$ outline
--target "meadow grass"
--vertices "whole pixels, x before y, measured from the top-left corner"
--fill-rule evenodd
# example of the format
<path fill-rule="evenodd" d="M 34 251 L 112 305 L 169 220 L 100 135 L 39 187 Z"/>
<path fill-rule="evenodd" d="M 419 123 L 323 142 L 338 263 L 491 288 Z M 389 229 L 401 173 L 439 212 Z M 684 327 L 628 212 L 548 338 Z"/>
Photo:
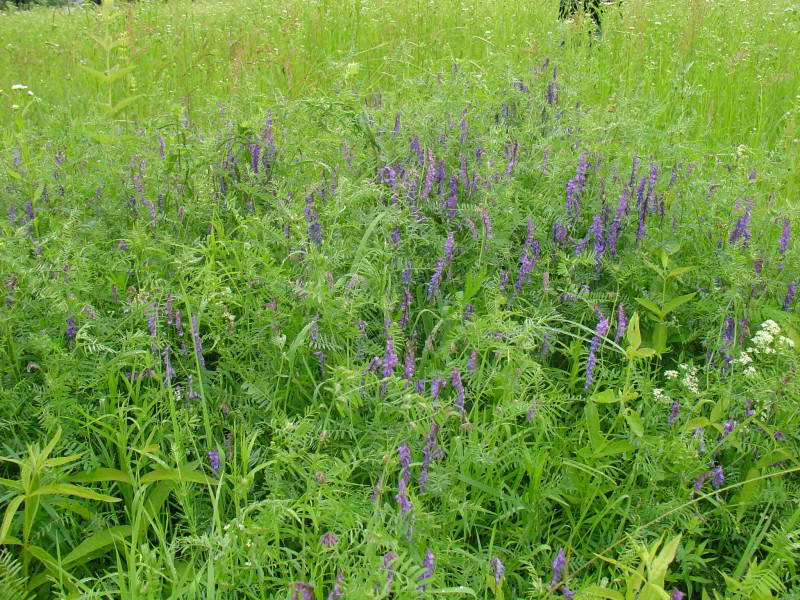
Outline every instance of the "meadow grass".
<path fill-rule="evenodd" d="M 4 459 L 0 471 L 0 598 L 570 598 L 798 598 L 798 413 L 800 229 L 800 12 L 791 1 L 632 0 L 606 8 L 602 38 L 594 35 L 588 17 L 559 23 L 556 3 L 330 1 L 154 3 L 0 11 L 0 148 L 3 221 L 0 225 L 0 426 Z"/>

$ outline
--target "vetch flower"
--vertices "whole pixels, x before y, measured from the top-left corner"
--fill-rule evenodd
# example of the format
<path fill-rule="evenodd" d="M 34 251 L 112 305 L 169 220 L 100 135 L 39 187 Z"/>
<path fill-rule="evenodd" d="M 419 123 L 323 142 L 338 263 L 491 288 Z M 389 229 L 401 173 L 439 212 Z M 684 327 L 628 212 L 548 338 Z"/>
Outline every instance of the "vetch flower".
<path fill-rule="evenodd" d="M 673 589 L 670 596 L 670 600 L 684 600 L 685 596 L 678 588 L 673 588 Z"/>
<path fill-rule="evenodd" d="M 395 573 L 394 566 L 394 562 L 398 557 L 397 553 L 393 551 L 389 551 L 383 556 L 383 560 L 382 569 L 386 571 L 386 585 L 389 586 L 392 584 L 394 577 Z"/>
<path fill-rule="evenodd" d="M 493 237 L 492 224 L 489 215 L 488 211 L 485 207 L 482 211 L 482 217 L 484 228 L 484 234 L 487 239 L 492 239 Z"/>
<path fill-rule="evenodd" d="M 789 242 L 791 233 L 791 227 L 790 220 L 784 216 L 782 231 L 779 242 L 779 254 L 784 255 L 788 247 Z"/>
<path fill-rule="evenodd" d="M 446 386 L 447 383 L 445 379 L 435 378 L 431 380 L 431 395 L 434 400 L 438 399 L 441 389 Z"/>
<path fill-rule="evenodd" d="M 465 391 L 461 379 L 460 370 L 454 369 L 451 375 L 451 381 L 453 386 L 456 391 L 457 397 L 454 405 L 461 415 L 464 416 Z"/>
<path fill-rule="evenodd" d="M 784 301 L 783 308 L 784 311 L 790 311 L 792 307 L 796 293 L 797 287 L 797 283 L 794 282 L 789 284 L 786 297 Z"/>
<path fill-rule="evenodd" d="M 668 426 L 672 426 L 677 418 L 679 414 L 679 400 L 675 399 L 669 413 L 668 422 Z"/>
<path fill-rule="evenodd" d="M 467 365 L 467 370 L 471 372 L 475 371 L 477 367 L 477 351 L 474 349 L 472 349 Z"/>
<path fill-rule="evenodd" d="M 426 549 L 425 555 L 423 559 L 422 566 L 424 570 L 418 581 L 422 582 L 431 578 L 434 572 L 435 560 L 435 556 L 430 549 Z M 420 584 L 417 588 L 418 590 L 423 591 L 427 588 L 425 584 Z"/>
<path fill-rule="evenodd" d="M 339 538 L 335 534 L 329 531 L 324 534 L 320 539 L 320 543 L 324 546 L 330 548 L 337 544 Z"/>
<path fill-rule="evenodd" d="M 342 594 L 341 587 L 344 582 L 344 576 L 342 571 L 339 571 L 335 580 L 332 590 L 328 596 L 327 600 L 336 600 L 342 598 Z"/>
<path fill-rule="evenodd" d="M 220 458 L 219 454 L 217 450 L 209 450 L 208 453 L 209 462 L 212 470 L 216 473 L 220 470 L 221 465 Z"/>
<path fill-rule="evenodd" d="M 602 339 L 606 334 L 609 328 L 609 321 L 598 308 L 596 310 L 599 320 L 596 326 L 595 334 L 592 339 L 586 366 L 586 379 L 584 389 L 587 390 L 592 386 L 594 371 L 597 361 L 596 354 Z"/>
<path fill-rule="evenodd" d="M 505 573 L 505 567 L 501 560 L 497 557 L 493 557 L 490 561 L 494 575 L 495 582 L 495 586 L 499 587 L 502 580 L 503 580 Z"/>
<path fill-rule="evenodd" d="M 567 564 L 565 554 L 563 548 L 560 548 L 558 553 L 552 564 L 553 574 L 550 584 L 549 583 L 551 589 L 555 588 L 560 584 L 566 564 Z"/>
<path fill-rule="evenodd" d="M 624 309 L 624 305 L 620 303 L 617 310 L 617 324 L 615 337 L 614 339 L 615 343 L 619 343 L 619 342 L 625 334 L 627 327 L 627 317 Z"/>
<path fill-rule="evenodd" d="M 191 317 L 191 332 L 194 344 L 194 348 L 198 363 L 201 370 L 205 369 L 205 361 L 203 355 L 203 350 L 197 322 L 197 316 L 196 314 Z"/>
<path fill-rule="evenodd" d="M 724 483 L 725 479 L 723 470 L 722 466 L 718 466 L 713 469 L 712 473 L 713 477 L 712 481 L 712 485 L 715 489 L 719 489 Z"/>
<path fill-rule="evenodd" d="M 432 461 L 442 456 L 442 452 L 437 443 L 437 439 L 439 430 L 439 425 L 433 420 L 431 420 L 429 430 L 425 438 L 425 444 L 423 448 L 423 458 L 422 465 L 418 479 L 421 492 L 424 492 L 425 486 L 428 480 L 428 473 L 429 467 Z"/>
<path fill-rule="evenodd" d="M 314 586 L 309 584 L 301 583 L 294 583 L 295 590 L 294 594 L 293 592 L 292 600 L 315 600 L 314 595 Z"/>
<path fill-rule="evenodd" d="M 395 497 L 400 507 L 404 515 L 414 509 L 407 495 L 407 488 L 410 478 L 410 465 L 411 459 L 410 450 L 405 442 L 398 447 L 398 454 L 400 458 L 401 468 L 401 472 L 398 484 L 398 493 Z"/>

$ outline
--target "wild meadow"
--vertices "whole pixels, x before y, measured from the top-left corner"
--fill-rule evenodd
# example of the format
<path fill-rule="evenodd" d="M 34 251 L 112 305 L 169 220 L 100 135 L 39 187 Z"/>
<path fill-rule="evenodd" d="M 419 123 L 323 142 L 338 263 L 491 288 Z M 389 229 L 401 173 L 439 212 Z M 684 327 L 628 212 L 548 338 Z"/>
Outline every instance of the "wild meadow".
<path fill-rule="evenodd" d="M 0 17 L 0 599 L 176 599 L 560 598 L 625 600 L 800 598 L 800 297 L 800 10 L 794 0 L 630 0 L 604 8 L 602 37 L 587 16 L 558 20 L 558 2 L 478 0 L 197 0 L 4 8 Z"/>

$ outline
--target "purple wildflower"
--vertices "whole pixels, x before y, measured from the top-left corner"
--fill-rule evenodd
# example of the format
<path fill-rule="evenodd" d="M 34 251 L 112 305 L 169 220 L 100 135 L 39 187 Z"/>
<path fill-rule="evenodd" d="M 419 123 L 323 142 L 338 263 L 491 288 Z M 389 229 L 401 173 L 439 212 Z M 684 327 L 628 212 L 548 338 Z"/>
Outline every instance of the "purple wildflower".
<path fill-rule="evenodd" d="M 197 316 L 196 314 L 191 317 L 191 331 L 194 344 L 195 353 L 200 367 L 200 369 L 205 369 L 205 361 L 203 355 L 203 350 L 197 322 Z"/>
<path fill-rule="evenodd" d="M 732 244 L 741 239 L 743 247 L 747 247 L 751 236 L 750 226 L 752 205 L 752 201 L 747 199 L 744 213 L 736 220 L 728 241 Z"/>
<path fill-rule="evenodd" d="M 471 304 L 467 304 L 464 309 L 463 316 L 463 321 L 469 321 L 474 311 L 475 310 L 473 305 Z"/>
<path fill-rule="evenodd" d="M 404 356 L 404 378 L 410 381 L 412 380 L 414 375 L 415 369 L 415 359 L 413 353 L 409 352 Z"/>
<path fill-rule="evenodd" d="M 416 381 L 415 386 L 415 392 L 421 395 L 425 392 L 426 381 L 425 379 L 420 379 Z"/>
<path fill-rule="evenodd" d="M 431 395 L 434 400 L 437 400 L 439 396 L 440 390 L 447 385 L 447 380 L 435 378 L 431 380 Z"/>
<path fill-rule="evenodd" d="M 384 359 L 382 362 L 382 368 L 381 375 L 384 377 L 392 377 L 394 370 L 398 363 L 398 358 L 394 348 L 394 341 L 391 335 L 387 335 L 385 347 L 385 352 Z"/>
<path fill-rule="evenodd" d="M 163 137 L 164 136 L 158 136 L 159 148 L 159 154 L 161 159 L 164 159 L 165 155 L 166 146 L 165 145 L 165 141 Z"/>
<path fill-rule="evenodd" d="M 785 298 L 783 306 L 783 311 L 790 311 L 796 294 L 797 287 L 797 283 L 794 282 L 789 284 L 786 297 Z"/>
<path fill-rule="evenodd" d="M 673 589 L 670 596 L 670 600 L 684 600 L 685 596 L 678 588 L 673 588 Z"/>
<path fill-rule="evenodd" d="M 509 277 L 508 273 L 506 269 L 501 269 L 499 281 L 498 286 L 500 290 L 504 290 L 508 283 Z"/>
<path fill-rule="evenodd" d="M 711 472 L 713 477 L 712 481 L 712 485 L 714 489 L 719 489 L 724 484 L 725 478 L 722 466 L 717 466 Z"/>
<path fill-rule="evenodd" d="M 434 420 L 431 420 L 430 427 L 428 432 L 425 437 L 425 444 L 423 448 L 423 458 L 422 465 L 418 479 L 421 493 L 423 492 L 428 479 L 428 473 L 429 467 L 432 461 L 442 456 L 442 450 L 438 447 L 437 438 L 440 427 Z"/>
<path fill-rule="evenodd" d="M 493 557 L 490 562 L 494 574 L 495 584 L 498 588 L 505 575 L 505 566 L 502 562 L 498 557 Z"/>
<path fill-rule="evenodd" d="M 733 317 L 729 316 L 725 319 L 724 328 L 722 334 L 722 341 L 723 345 L 728 346 L 732 346 L 735 341 L 734 335 L 735 327 L 735 323 Z"/>
<path fill-rule="evenodd" d="M 482 221 L 483 219 L 485 237 L 488 239 L 492 239 L 493 237 L 492 224 L 488 212 L 488 211 L 485 207 L 482 211 Z"/>
<path fill-rule="evenodd" d="M 251 168 L 254 173 L 258 173 L 259 159 L 261 149 L 258 144 L 250 144 L 249 146 L 251 161 Z"/>
<path fill-rule="evenodd" d="M 463 417 L 464 413 L 465 392 L 461 378 L 460 370 L 454 369 L 451 375 L 451 381 L 453 386 L 457 393 L 457 397 L 454 405 Z"/>
<path fill-rule="evenodd" d="M 344 582 L 344 575 L 342 571 L 339 571 L 335 580 L 332 590 L 328 596 L 327 600 L 336 600 L 342 598 L 342 594 L 341 587 Z"/>
<path fill-rule="evenodd" d="M 477 367 L 477 351 L 474 349 L 472 349 L 467 365 L 467 370 L 471 372 L 475 371 Z"/>
<path fill-rule="evenodd" d="M 310 239 L 315 244 L 320 245 L 322 241 L 321 232 L 321 228 L 319 223 L 318 216 L 314 208 L 313 199 L 313 192 L 306 197 L 306 205 L 304 211 L 308 225 L 307 231 Z"/>
<path fill-rule="evenodd" d="M 209 462 L 212 470 L 216 473 L 220 470 L 221 465 L 220 458 L 219 454 L 217 450 L 209 450 L 208 453 Z"/>
<path fill-rule="evenodd" d="M 776 441 L 783 441 L 785 438 L 781 431 L 777 430 L 776 429 L 773 435 L 773 436 Z"/>
<path fill-rule="evenodd" d="M 414 509 L 407 495 L 407 489 L 410 477 L 410 468 L 411 456 L 407 444 L 403 443 L 398 448 L 398 453 L 400 458 L 401 468 L 401 472 L 398 484 L 398 492 L 395 498 L 399 505 L 404 515 Z"/>
<path fill-rule="evenodd" d="M 618 307 L 617 314 L 617 324 L 615 338 L 614 340 L 616 344 L 620 341 L 625 334 L 627 327 L 628 322 L 626 314 L 624 308 L 624 304 L 620 303 Z"/>
<path fill-rule="evenodd" d="M 411 151 L 415 153 L 418 160 L 419 166 L 423 166 L 425 159 L 423 152 L 421 147 L 419 138 L 415 136 L 411 139 L 410 146 Z"/>
<path fill-rule="evenodd" d="M 301 583 L 294 583 L 295 591 L 292 596 L 292 600 L 315 600 L 314 595 L 314 586 L 309 584 Z"/>
<path fill-rule="evenodd" d="M 586 173 L 588 166 L 587 153 L 583 152 L 580 157 L 575 176 L 568 181 L 566 188 L 566 200 L 565 207 L 567 216 L 574 221 L 578 218 L 580 211 L 580 197 L 585 186 L 586 180 Z"/>
<path fill-rule="evenodd" d="M 558 88 L 556 80 L 556 76 L 555 71 L 553 78 L 548 84 L 546 93 L 545 97 L 547 104 L 551 105 L 555 105 L 558 101 Z"/>
<path fill-rule="evenodd" d="M 604 229 L 601 216 L 600 214 L 596 214 L 593 219 L 592 225 L 590 226 L 589 231 L 594 237 L 594 251 L 596 256 L 598 268 L 600 266 L 605 247 L 604 244 Z"/>
<path fill-rule="evenodd" d="M 438 289 L 445 268 L 449 265 L 452 260 L 455 246 L 454 232 L 448 232 L 448 237 L 444 246 L 444 256 L 438 259 L 435 269 L 428 286 L 428 299 L 432 298 Z"/>
<path fill-rule="evenodd" d="M 332 547 L 338 543 L 338 537 L 333 533 L 329 531 L 324 534 L 320 539 L 320 543 L 324 546 L 329 548 Z"/>
<path fill-rule="evenodd" d="M 418 581 L 422 582 L 431 578 L 434 572 L 435 556 L 430 549 L 426 549 L 425 555 L 422 562 L 422 566 L 424 570 Z M 417 589 L 423 592 L 426 588 L 426 584 L 420 584 Z"/>
<path fill-rule="evenodd" d="M 528 247 L 524 247 L 519 260 L 520 264 L 519 270 L 515 287 L 517 292 L 521 292 L 529 274 L 531 273 L 536 264 L 536 260 L 530 254 Z"/>
<path fill-rule="evenodd" d="M 170 346 L 166 346 L 162 351 L 162 356 L 164 365 L 163 384 L 165 388 L 169 387 L 173 378 L 177 374 L 172 366 L 170 356 Z"/>
<path fill-rule="evenodd" d="M 507 167 L 505 173 L 506 175 L 510 175 L 513 173 L 519 150 L 519 143 L 515 141 L 509 143 L 506 147 Z"/>
<path fill-rule="evenodd" d="M 387 586 L 391 585 L 394 578 L 395 573 L 394 568 L 394 562 L 398 557 L 397 553 L 393 551 L 388 551 L 383 557 L 383 562 L 382 569 L 386 571 L 386 582 Z"/>
<path fill-rule="evenodd" d="M 567 231 L 566 227 L 561 224 L 557 222 L 553 226 L 553 240 L 558 246 L 562 246 L 566 243 L 567 235 Z"/>
<path fill-rule="evenodd" d="M 641 244 L 642 239 L 646 236 L 646 216 L 648 212 L 648 197 L 645 197 L 639 206 L 639 216 L 636 237 L 636 242 L 637 246 Z M 644 178 L 641 179 L 644 181 Z"/>
<path fill-rule="evenodd" d="M 574 600 L 574 596 L 575 592 L 565 586 L 562 586 L 561 589 L 562 594 L 565 600 Z"/>
<path fill-rule="evenodd" d="M 782 256 L 786 252 L 790 239 L 791 231 L 791 227 L 790 220 L 784 216 L 783 222 L 783 226 L 781 235 L 779 243 L 779 252 Z"/>
<path fill-rule="evenodd" d="M 397 137 L 400 131 L 401 127 L 401 120 L 400 113 L 398 112 L 395 117 L 394 126 L 392 132 L 392 137 Z"/>
<path fill-rule="evenodd" d="M 697 427 L 694 431 L 694 437 L 699 440 L 699 448 L 700 452 L 705 453 L 705 446 L 704 431 L 703 427 Z"/>
<path fill-rule="evenodd" d="M 65 336 L 68 341 L 74 341 L 77 333 L 76 320 L 73 316 L 66 319 L 67 328 L 65 332 Z"/>
<path fill-rule="evenodd" d="M 599 319 L 596 327 L 595 334 L 591 341 L 589 353 L 587 360 L 586 371 L 586 380 L 584 388 L 586 391 L 592 386 L 594 371 L 597 361 L 596 356 L 601 340 L 606 334 L 609 328 L 609 320 L 596 308 Z"/>
<path fill-rule="evenodd" d="M 560 584 L 567 562 L 563 548 L 560 548 L 558 553 L 552 564 L 553 574 L 550 584 L 550 588 L 556 588 Z"/>
<path fill-rule="evenodd" d="M 405 327 L 408 323 L 410 319 L 409 311 L 411 306 L 412 301 L 412 297 L 409 290 L 406 286 L 403 290 L 403 296 L 401 304 L 401 317 L 398 324 L 401 328 Z"/>
<path fill-rule="evenodd" d="M 455 175 L 451 175 L 449 179 L 449 194 L 445 206 L 447 219 L 451 220 L 456 217 L 457 211 L 456 207 L 457 203 L 457 195 L 458 181 Z"/>
<path fill-rule="evenodd" d="M 734 430 L 736 423 L 732 418 L 726 421 L 723 427 L 723 432 L 721 437 L 723 438 L 730 434 Z"/>
<path fill-rule="evenodd" d="M 679 400 L 675 399 L 669 413 L 668 422 L 668 426 L 672 426 L 678 417 L 679 413 Z"/>

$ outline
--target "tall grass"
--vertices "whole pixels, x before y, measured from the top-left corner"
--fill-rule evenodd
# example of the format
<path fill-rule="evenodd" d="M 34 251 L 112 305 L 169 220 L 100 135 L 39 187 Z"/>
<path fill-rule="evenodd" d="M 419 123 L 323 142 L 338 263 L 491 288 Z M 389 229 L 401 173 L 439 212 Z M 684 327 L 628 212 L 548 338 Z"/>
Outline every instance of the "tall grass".
<path fill-rule="evenodd" d="M 799 207 L 800 13 L 790 2 L 632 0 L 606 10 L 601 39 L 586 18 L 559 23 L 556 3 L 327 1 L 243 2 L 154 2 L 0 12 L 1 195 L 0 254 L 0 438 L 5 459 L 0 468 L 0 597 L 163 598 L 337 598 L 417 598 L 431 596 L 498 598 L 679 598 L 791 598 L 798 585 L 798 525 Z M 565 566 L 552 573 L 561 548 Z"/>

